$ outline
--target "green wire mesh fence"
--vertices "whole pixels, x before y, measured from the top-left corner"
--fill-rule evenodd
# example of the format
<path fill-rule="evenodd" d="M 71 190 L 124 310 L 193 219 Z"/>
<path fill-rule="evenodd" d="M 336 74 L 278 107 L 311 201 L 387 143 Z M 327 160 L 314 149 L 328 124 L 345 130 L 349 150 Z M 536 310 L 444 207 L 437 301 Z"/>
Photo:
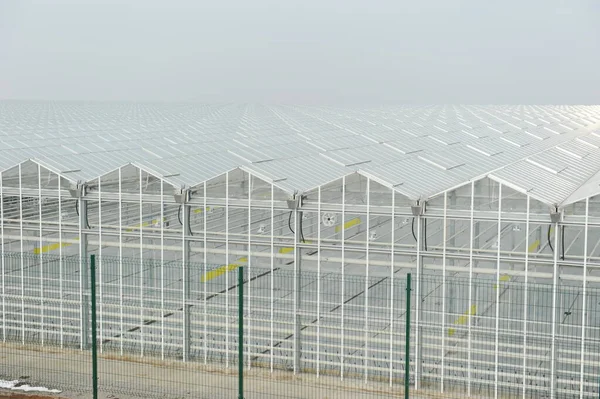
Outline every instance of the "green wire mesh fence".
<path fill-rule="evenodd" d="M 479 397 L 598 397 L 600 350 L 599 289 L 561 285 L 555 293 L 551 286 L 496 276 L 450 276 L 412 273 L 412 288 L 407 299 L 407 270 L 394 270 L 382 275 L 357 275 L 335 271 L 308 270 L 297 273 L 292 267 L 243 267 L 241 296 L 237 265 L 215 265 L 122 258 L 96 258 L 93 284 L 89 259 L 17 253 L 2 254 L 2 307 L 0 379 L 17 389 L 26 385 L 60 391 L 60 396 L 93 395 L 93 348 L 97 348 L 97 382 L 100 395 L 173 398 L 239 398 L 239 303 L 243 300 L 243 377 L 245 398 L 395 398 L 405 396 L 407 385 L 413 398 L 474 396 Z M 92 321 L 96 322 L 96 340 L 92 335 Z M 407 312 L 412 320 L 407 330 Z"/>

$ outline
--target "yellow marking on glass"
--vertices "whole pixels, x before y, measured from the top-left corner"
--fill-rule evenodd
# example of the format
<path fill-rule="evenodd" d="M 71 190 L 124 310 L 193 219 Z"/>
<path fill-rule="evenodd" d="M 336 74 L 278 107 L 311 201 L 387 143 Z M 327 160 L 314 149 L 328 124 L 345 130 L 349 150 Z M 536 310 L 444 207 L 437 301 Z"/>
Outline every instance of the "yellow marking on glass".
<path fill-rule="evenodd" d="M 472 305 L 469 310 L 459 317 L 457 319 L 454 323 L 456 325 L 463 325 L 467 323 L 469 319 L 468 315 L 472 316 L 476 314 L 476 309 L 477 311 L 476 305 Z M 453 327 L 448 330 L 448 336 L 452 336 L 454 335 L 456 331 Z"/>
<path fill-rule="evenodd" d="M 236 270 L 238 267 L 242 266 L 242 264 L 247 262 L 247 257 L 243 257 L 238 259 L 235 263 L 232 263 L 228 265 L 224 265 L 219 267 L 204 274 L 201 279 L 201 282 L 209 281 L 222 275 L 230 271 Z"/>
<path fill-rule="evenodd" d="M 355 218 L 348 221 L 343 224 L 343 229 L 346 230 L 352 227 L 361 223 L 361 219 L 359 218 Z M 339 225 L 335 227 L 335 232 L 337 233 L 343 230 L 341 225 Z"/>
<path fill-rule="evenodd" d="M 46 253 L 60 248 L 63 247 L 71 246 L 73 244 L 71 243 L 55 243 L 53 244 L 46 245 L 41 247 L 38 247 L 34 248 L 33 253 L 36 254 Z"/>

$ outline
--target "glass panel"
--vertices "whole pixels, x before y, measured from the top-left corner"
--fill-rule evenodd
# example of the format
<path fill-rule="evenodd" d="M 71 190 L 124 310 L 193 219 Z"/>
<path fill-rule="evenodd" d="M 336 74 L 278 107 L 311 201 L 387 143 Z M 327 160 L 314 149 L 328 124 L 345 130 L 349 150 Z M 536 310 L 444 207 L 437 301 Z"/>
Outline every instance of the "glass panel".
<path fill-rule="evenodd" d="M 484 211 L 498 211 L 498 204 L 499 184 L 496 182 L 489 179 L 483 179 L 475 182 L 475 210 Z"/>
<path fill-rule="evenodd" d="M 229 194 L 229 198 L 240 199 L 247 199 L 249 195 L 250 185 L 250 179 L 248 173 L 245 172 L 239 169 L 235 169 L 228 173 Z"/>

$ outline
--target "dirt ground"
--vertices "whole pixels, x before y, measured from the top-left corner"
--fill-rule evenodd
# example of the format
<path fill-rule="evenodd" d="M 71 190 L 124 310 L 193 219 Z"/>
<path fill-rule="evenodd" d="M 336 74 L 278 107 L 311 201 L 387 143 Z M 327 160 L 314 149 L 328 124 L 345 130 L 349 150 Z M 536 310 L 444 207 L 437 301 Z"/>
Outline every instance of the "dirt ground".
<path fill-rule="evenodd" d="M 148 358 L 128 358 L 103 355 L 99 358 L 99 398 L 104 399 L 138 399 L 142 398 L 173 399 L 191 398 L 198 399 L 225 399 L 237 397 L 238 376 L 230 370 L 194 363 L 169 362 Z M 4 380 L 24 380 L 34 385 L 63 391 L 58 393 L 12 391 L 0 388 L 0 399 L 91 399 L 91 365 L 89 352 L 51 348 L 30 347 L 14 344 L 0 343 L 0 371 Z M 403 396 L 403 389 L 398 384 L 390 388 L 387 383 L 371 383 L 367 385 L 361 380 L 345 379 L 341 381 L 339 377 L 321 376 L 318 380 L 314 375 L 306 374 L 295 376 L 285 371 L 275 371 L 271 373 L 266 369 L 256 367 L 246 371 L 244 385 L 246 398 L 277 399 L 285 398 L 292 399 L 372 399 L 397 398 Z M 422 391 L 411 395 L 413 399 L 453 398 L 462 399 L 465 395 L 458 393 L 453 394 Z"/>
<path fill-rule="evenodd" d="M 43 395 L 31 393 L 27 393 L 5 392 L 0 392 L 0 399 L 4 399 L 8 398 L 13 399 L 66 399 L 59 396 L 53 395 Z"/>

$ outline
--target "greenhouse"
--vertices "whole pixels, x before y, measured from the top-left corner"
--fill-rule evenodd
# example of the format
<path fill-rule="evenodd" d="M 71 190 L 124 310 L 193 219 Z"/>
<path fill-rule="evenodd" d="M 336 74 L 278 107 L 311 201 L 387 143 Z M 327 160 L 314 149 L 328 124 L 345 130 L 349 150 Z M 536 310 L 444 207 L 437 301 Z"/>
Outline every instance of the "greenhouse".
<path fill-rule="evenodd" d="M 219 364 L 228 367 L 237 361 L 237 272 L 241 265 L 246 271 L 247 366 L 399 384 L 404 379 L 406 274 L 413 276 L 411 376 L 417 389 L 462 390 L 470 395 L 517 395 L 525 397 L 597 397 L 600 367 L 600 106 L 396 106 L 373 108 L 243 105 L 67 103 L 0 102 L 1 167 L 2 335 L 4 341 L 86 348 L 89 344 L 89 255 L 98 256 L 99 334 L 101 351 Z"/>

